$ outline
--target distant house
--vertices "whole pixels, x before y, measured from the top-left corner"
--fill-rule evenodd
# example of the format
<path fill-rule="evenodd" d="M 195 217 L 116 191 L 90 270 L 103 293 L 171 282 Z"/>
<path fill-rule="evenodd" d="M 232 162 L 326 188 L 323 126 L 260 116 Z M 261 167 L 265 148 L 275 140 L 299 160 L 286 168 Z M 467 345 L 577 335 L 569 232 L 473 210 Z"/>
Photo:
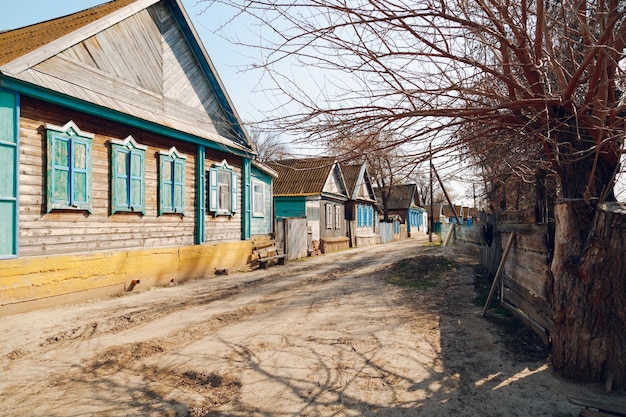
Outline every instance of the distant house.
<path fill-rule="evenodd" d="M 0 207 L 3 225 L 0 229 L 0 314 L 96 296 L 119 293 L 140 283 L 141 287 L 212 275 L 215 270 L 244 267 L 251 252 L 251 235 L 271 232 L 271 188 L 275 173 L 254 162 L 255 155 L 249 139 L 203 45 L 180 1 L 164 0 L 135 1 L 116 0 L 77 13 L 15 30 L 0 32 Z"/>
<path fill-rule="evenodd" d="M 402 185 L 396 185 L 391 187 L 387 204 L 389 216 L 398 216 L 402 224 L 406 226 L 408 237 L 413 237 L 420 233 L 427 233 L 428 213 L 420 204 L 417 188 L 417 184 L 404 184 Z M 375 189 L 378 200 L 381 201 L 380 193 L 380 189 Z"/>
<path fill-rule="evenodd" d="M 269 167 L 279 174 L 274 183 L 274 195 L 275 215 L 278 219 L 285 218 L 307 218 L 308 244 L 310 248 L 318 246 L 324 254 L 349 247 L 349 241 L 347 234 L 344 206 L 348 198 L 346 186 L 339 164 L 335 160 L 328 158 L 312 158 L 308 159 L 293 159 L 266 163 Z"/>
<path fill-rule="evenodd" d="M 348 222 L 348 232 L 352 246 L 364 246 L 378 243 L 379 237 L 377 233 L 379 220 L 377 203 L 376 198 L 370 178 L 365 164 L 350 164 L 348 165 L 342 165 L 341 168 L 347 187 L 349 200 L 346 203 L 346 219 Z"/>

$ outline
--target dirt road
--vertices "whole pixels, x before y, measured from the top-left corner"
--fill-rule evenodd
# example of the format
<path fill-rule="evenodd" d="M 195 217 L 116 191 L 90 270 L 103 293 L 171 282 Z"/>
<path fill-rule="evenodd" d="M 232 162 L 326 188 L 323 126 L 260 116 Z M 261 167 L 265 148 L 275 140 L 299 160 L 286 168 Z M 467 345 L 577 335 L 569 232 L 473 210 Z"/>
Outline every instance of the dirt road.
<path fill-rule="evenodd" d="M 453 249 L 429 246 L 425 238 L 340 252 L 261 270 L 244 272 L 135 293 L 120 297 L 7 317 L 0 319 L 0 414 L 14 416 L 354 416 L 576 416 L 581 409 L 566 402 L 566 395 L 603 398 L 613 401 L 620 393 L 604 396 L 599 386 L 574 384 L 554 375 L 545 357 L 514 353 L 497 325 L 480 317 L 481 307 L 474 303 L 475 258 Z M 424 260 L 443 255 L 454 261 L 434 279 L 409 288 L 391 284 L 391 266 L 401 259 L 423 256 Z"/>

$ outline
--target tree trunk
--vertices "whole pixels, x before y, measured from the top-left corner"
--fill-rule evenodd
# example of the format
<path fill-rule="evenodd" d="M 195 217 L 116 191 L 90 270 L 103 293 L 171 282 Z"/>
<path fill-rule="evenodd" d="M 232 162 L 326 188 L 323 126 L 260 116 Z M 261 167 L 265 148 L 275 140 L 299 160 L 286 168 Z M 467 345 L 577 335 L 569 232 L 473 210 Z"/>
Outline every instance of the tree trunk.
<path fill-rule="evenodd" d="M 555 332 L 552 336 L 553 350 L 552 360 L 554 368 L 565 376 L 580 381 L 606 382 L 607 389 L 626 386 L 626 261 L 626 210 L 617 203 L 605 203 L 593 209 L 584 200 L 555 204 L 555 246 L 551 269 L 553 276 L 552 301 Z"/>

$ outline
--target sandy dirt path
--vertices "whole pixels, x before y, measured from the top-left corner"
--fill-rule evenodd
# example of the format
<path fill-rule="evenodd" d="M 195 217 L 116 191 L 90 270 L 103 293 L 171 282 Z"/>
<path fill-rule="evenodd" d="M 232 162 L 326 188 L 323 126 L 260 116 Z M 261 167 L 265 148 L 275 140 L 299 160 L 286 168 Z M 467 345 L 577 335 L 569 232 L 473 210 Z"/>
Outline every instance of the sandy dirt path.
<path fill-rule="evenodd" d="M 480 317 L 482 308 L 473 302 L 476 257 L 453 248 L 428 245 L 426 237 L 341 252 L 256 271 L 240 272 L 210 279 L 132 293 L 119 297 L 5 317 L 0 322 L 0 415 L 57 416 L 557 416 L 576 416 L 581 408 L 568 403 L 566 396 L 593 397 L 619 403 L 624 393 L 604 395 L 599 385 L 573 383 L 554 375 L 546 358 L 515 354 L 496 324 Z M 440 275 L 434 284 L 410 289 L 389 283 L 390 267 L 400 258 L 448 256 L 456 266 Z"/>

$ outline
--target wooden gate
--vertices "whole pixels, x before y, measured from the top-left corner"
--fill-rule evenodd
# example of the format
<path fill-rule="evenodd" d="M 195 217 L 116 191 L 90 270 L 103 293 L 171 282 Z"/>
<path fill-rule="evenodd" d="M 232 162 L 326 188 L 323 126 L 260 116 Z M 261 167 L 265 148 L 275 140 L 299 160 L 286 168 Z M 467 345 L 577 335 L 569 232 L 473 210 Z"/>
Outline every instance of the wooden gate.
<path fill-rule="evenodd" d="M 285 247 L 285 251 L 288 260 L 292 260 L 307 257 L 308 253 L 307 236 L 307 218 L 285 218 L 276 221 L 276 225 L 275 229 L 276 233 L 276 240 L 284 243 Z"/>

